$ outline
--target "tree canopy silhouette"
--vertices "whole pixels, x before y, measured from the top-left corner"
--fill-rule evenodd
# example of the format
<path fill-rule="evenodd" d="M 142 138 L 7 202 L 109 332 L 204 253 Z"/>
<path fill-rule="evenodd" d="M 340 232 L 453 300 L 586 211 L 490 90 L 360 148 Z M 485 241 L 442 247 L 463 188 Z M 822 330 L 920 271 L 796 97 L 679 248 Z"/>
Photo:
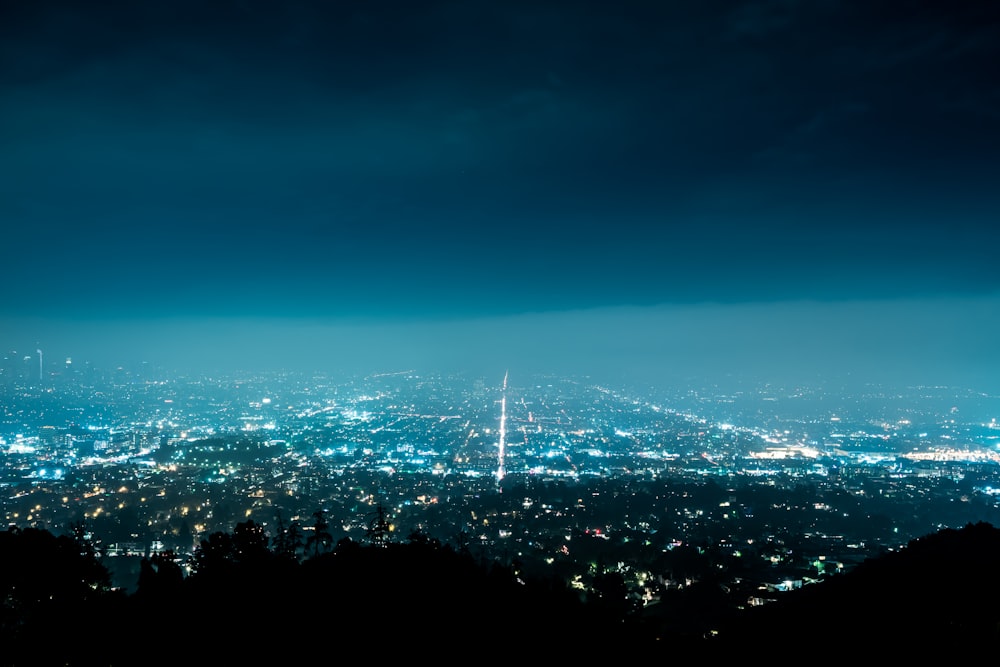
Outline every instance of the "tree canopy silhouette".
<path fill-rule="evenodd" d="M 451 652 L 489 650 L 499 633 L 540 659 L 646 656 L 659 645 L 666 651 L 692 650 L 705 657 L 794 649 L 813 650 L 822 637 L 827 655 L 916 655 L 936 646 L 972 654 L 1000 642 L 1000 583 L 991 575 L 1000 546 L 1000 531 L 985 523 L 945 530 L 911 542 L 905 549 L 869 559 L 852 571 L 788 593 L 767 605 L 733 614 L 720 613 L 723 592 L 714 584 L 686 589 L 684 609 L 704 622 L 671 613 L 655 619 L 633 618 L 622 606 L 625 590 L 620 576 L 609 570 L 596 578 L 593 595 L 582 596 L 563 583 L 532 578 L 511 565 L 484 563 L 467 552 L 414 532 L 406 543 L 365 544 L 344 537 L 332 548 L 300 561 L 280 556 L 262 526 L 250 520 L 236 525 L 232 533 L 215 532 L 200 542 L 187 577 L 174 554 L 162 551 L 143 560 L 135 594 L 113 589 L 99 556 L 70 535 L 60 537 L 43 530 L 12 528 L 0 534 L 1 659 L 10 664 L 144 664 L 161 629 L 187 623 L 199 637 L 195 659 L 231 663 L 287 660 L 288 647 L 281 637 L 320 637 L 331 645 L 379 647 L 384 657 L 407 656 L 434 646 Z"/>

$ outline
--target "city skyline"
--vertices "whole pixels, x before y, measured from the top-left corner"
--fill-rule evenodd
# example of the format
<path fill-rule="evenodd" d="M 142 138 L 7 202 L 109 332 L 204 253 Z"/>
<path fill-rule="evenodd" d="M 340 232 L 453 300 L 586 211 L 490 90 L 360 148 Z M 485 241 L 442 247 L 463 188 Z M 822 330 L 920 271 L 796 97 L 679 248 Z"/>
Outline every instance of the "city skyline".
<path fill-rule="evenodd" d="M 182 2 L 160 7 L 113 1 L 96 7 L 52 0 L 0 9 L 0 214 L 6 239 L 0 305 L 0 345 L 7 351 L 117 363 L 247 367 L 392 370 L 404 367 L 569 372 L 681 383 L 692 377 L 806 380 L 831 376 L 898 382 L 961 383 L 996 392 L 999 363 L 992 335 L 1000 324 L 998 149 L 996 6 L 976 1 L 900 8 L 894 3 L 724 1 L 708 7 L 670 3 L 338 3 Z"/>

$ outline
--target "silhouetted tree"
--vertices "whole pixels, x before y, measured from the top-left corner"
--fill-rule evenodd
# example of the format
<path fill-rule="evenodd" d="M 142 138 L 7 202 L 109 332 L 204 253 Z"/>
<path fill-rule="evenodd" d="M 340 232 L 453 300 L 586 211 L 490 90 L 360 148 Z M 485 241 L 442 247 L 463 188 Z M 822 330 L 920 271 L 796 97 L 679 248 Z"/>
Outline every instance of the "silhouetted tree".
<path fill-rule="evenodd" d="M 299 553 L 304 547 L 303 533 L 299 523 L 296 519 L 286 525 L 279 511 L 276 516 L 277 527 L 271 542 L 272 550 L 277 558 L 284 560 L 297 562 Z"/>
<path fill-rule="evenodd" d="M 414 529 L 408 536 L 408 542 L 412 544 L 416 544 L 436 548 L 441 547 L 441 542 L 436 538 L 430 537 L 424 532 L 418 529 Z"/>
<path fill-rule="evenodd" d="M 471 553 L 470 548 L 470 537 L 468 532 L 464 530 L 460 530 L 457 534 L 455 539 L 456 545 L 456 551 L 461 554 L 468 555 Z"/>
<path fill-rule="evenodd" d="M 379 504 L 368 527 L 367 535 L 372 544 L 376 546 L 385 546 L 388 540 L 392 527 L 387 518 L 383 506 Z"/>
<path fill-rule="evenodd" d="M 268 548 L 269 540 L 263 527 L 252 520 L 236 524 L 232 537 L 233 560 L 239 565 L 248 566 L 258 566 L 264 564 L 270 559 L 271 553 Z"/>
<path fill-rule="evenodd" d="M 98 613 L 104 600 L 118 599 L 112 587 L 110 574 L 93 554 L 85 552 L 73 537 L 68 535 L 56 536 L 44 529 L 11 527 L 0 535 L 0 641 L 3 646 L 2 659 L 9 664 L 29 664 L 43 659 L 60 664 L 69 664 L 67 651 L 82 650 L 79 646 L 88 631 L 96 629 Z M 53 628 L 60 632 L 60 645 L 52 645 Z M 67 619 L 74 619 L 71 625 L 66 624 Z"/>
<path fill-rule="evenodd" d="M 346 536 L 337 541 L 333 552 L 340 554 L 354 553 L 360 550 L 361 546 L 359 543 L 349 537 Z"/>
<path fill-rule="evenodd" d="M 628 610 L 628 590 L 624 578 L 619 572 L 611 571 L 606 571 L 595 576 L 592 584 L 593 594 L 592 603 L 603 613 L 608 615 L 612 619 L 617 621 L 624 619 Z"/>
<path fill-rule="evenodd" d="M 153 553 L 149 558 L 145 558 L 141 561 L 136 594 L 140 596 L 162 598 L 179 592 L 183 582 L 183 571 L 176 561 L 174 552 L 168 551 Z"/>
<path fill-rule="evenodd" d="M 314 522 L 312 528 L 312 533 L 307 537 L 305 547 L 307 551 L 311 550 L 314 558 L 322 552 L 328 550 L 333 541 L 325 515 L 325 511 L 321 509 L 313 512 Z"/>
<path fill-rule="evenodd" d="M 192 570 L 194 575 L 203 576 L 209 573 L 215 574 L 230 569 L 235 562 L 233 540 L 231 535 L 220 531 L 212 532 L 207 538 L 202 539 L 192 555 Z"/>
<path fill-rule="evenodd" d="M 170 548 L 176 552 L 186 552 L 190 550 L 193 544 L 193 536 L 190 525 L 186 519 L 178 517 L 172 517 L 170 521 L 170 528 L 161 538 L 165 543 Z"/>
<path fill-rule="evenodd" d="M 208 571 L 215 573 L 231 572 L 238 567 L 259 567 L 267 563 L 271 556 L 268 546 L 268 538 L 262 526 L 251 520 L 237 524 L 231 534 L 218 531 L 209 535 L 207 539 L 203 539 L 193 554 L 192 567 L 195 575 L 203 575 Z"/>

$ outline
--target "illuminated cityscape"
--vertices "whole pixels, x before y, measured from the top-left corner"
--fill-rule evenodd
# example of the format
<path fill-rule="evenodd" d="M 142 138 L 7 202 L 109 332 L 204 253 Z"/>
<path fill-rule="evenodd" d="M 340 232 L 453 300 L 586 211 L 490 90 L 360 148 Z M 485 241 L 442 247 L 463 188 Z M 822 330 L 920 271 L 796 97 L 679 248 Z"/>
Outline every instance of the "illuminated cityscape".
<path fill-rule="evenodd" d="M 991 557 L 1000 550 L 1000 190 L 999 3 L 816 3 L 739 0 L 717 3 L 624 2 L 430 3 L 32 1 L 0 8 L 0 220 L 4 233 L 0 286 L 0 569 L 0 664 L 280 664 L 359 648 L 373 659 L 457 656 L 595 662 L 598 643 L 614 658 L 681 655 L 674 640 L 721 641 L 742 661 L 817 654 L 854 661 L 876 643 L 894 663 L 907 643 L 922 660 L 930 639 L 957 660 L 957 646 L 995 648 L 1000 633 Z"/>
<path fill-rule="evenodd" d="M 363 541 L 373 515 L 384 508 L 396 541 L 418 535 L 468 547 L 484 557 L 562 573 L 583 588 L 596 569 L 613 569 L 625 576 L 634 605 L 652 605 L 667 590 L 688 586 L 700 576 L 677 565 L 677 554 L 695 547 L 707 562 L 738 571 L 748 604 L 760 603 L 770 593 L 802 585 L 935 530 L 980 521 L 1000 523 L 1000 433 L 997 397 L 946 387 L 870 388 L 868 395 L 848 396 L 818 388 L 761 387 L 723 394 L 689 387 L 672 394 L 613 387 L 574 377 L 423 375 L 409 370 L 346 378 L 287 373 L 192 377 L 145 368 L 100 370 L 67 362 L 41 376 L 11 362 L 21 355 L 8 354 L 3 380 L 2 449 L 3 515 L 7 524 L 65 532 L 73 524 L 84 524 L 122 587 L 131 588 L 139 559 L 168 549 L 184 564 L 206 536 L 252 519 L 274 536 L 279 526 L 295 522 L 308 532 L 317 511 L 326 516 L 334 543 L 344 538 Z"/>

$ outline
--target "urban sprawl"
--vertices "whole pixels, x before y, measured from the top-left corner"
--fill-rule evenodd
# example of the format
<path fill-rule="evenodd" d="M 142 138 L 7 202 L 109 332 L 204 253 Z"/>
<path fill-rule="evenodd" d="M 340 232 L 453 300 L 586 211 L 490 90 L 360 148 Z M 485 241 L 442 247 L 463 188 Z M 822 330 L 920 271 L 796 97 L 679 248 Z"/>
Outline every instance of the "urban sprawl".
<path fill-rule="evenodd" d="M 583 377 L 523 376 L 499 370 L 496 377 L 427 374 L 404 370 L 356 377 L 285 372 L 188 375 L 141 368 L 97 369 L 71 361 L 41 368 L 38 357 L 9 355 L 0 380 L 0 509 L 9 527 L 40 527 L 60 534 L 82 526 L 122 588 L 133 588 L 139 559 L 168 551 L 183 565 L 208 535 L 253 520 L 272 537 L 294 525 L 303 537 L 321 527 L 330 541 L 302 540 L 302 548 L 332 548 L 343 539 L 367 541 L 377 520 L 394 540 L 434 540 L 531 571 L 562 577 L 583 589 L 593 577 L 612 570 L 623 577 L 635 605 L 653 605 L 665 592 L 691 585 L 712 570 L 724 572 L 749 605 L 850 568 L 855 563 L 940 529 L 982 521 L 1000 525 L 996 494 L 1000 486 L 1000 399 L 956 387 L 863 387 L 849 392 L 832 387 L 615 387 Z"/>

